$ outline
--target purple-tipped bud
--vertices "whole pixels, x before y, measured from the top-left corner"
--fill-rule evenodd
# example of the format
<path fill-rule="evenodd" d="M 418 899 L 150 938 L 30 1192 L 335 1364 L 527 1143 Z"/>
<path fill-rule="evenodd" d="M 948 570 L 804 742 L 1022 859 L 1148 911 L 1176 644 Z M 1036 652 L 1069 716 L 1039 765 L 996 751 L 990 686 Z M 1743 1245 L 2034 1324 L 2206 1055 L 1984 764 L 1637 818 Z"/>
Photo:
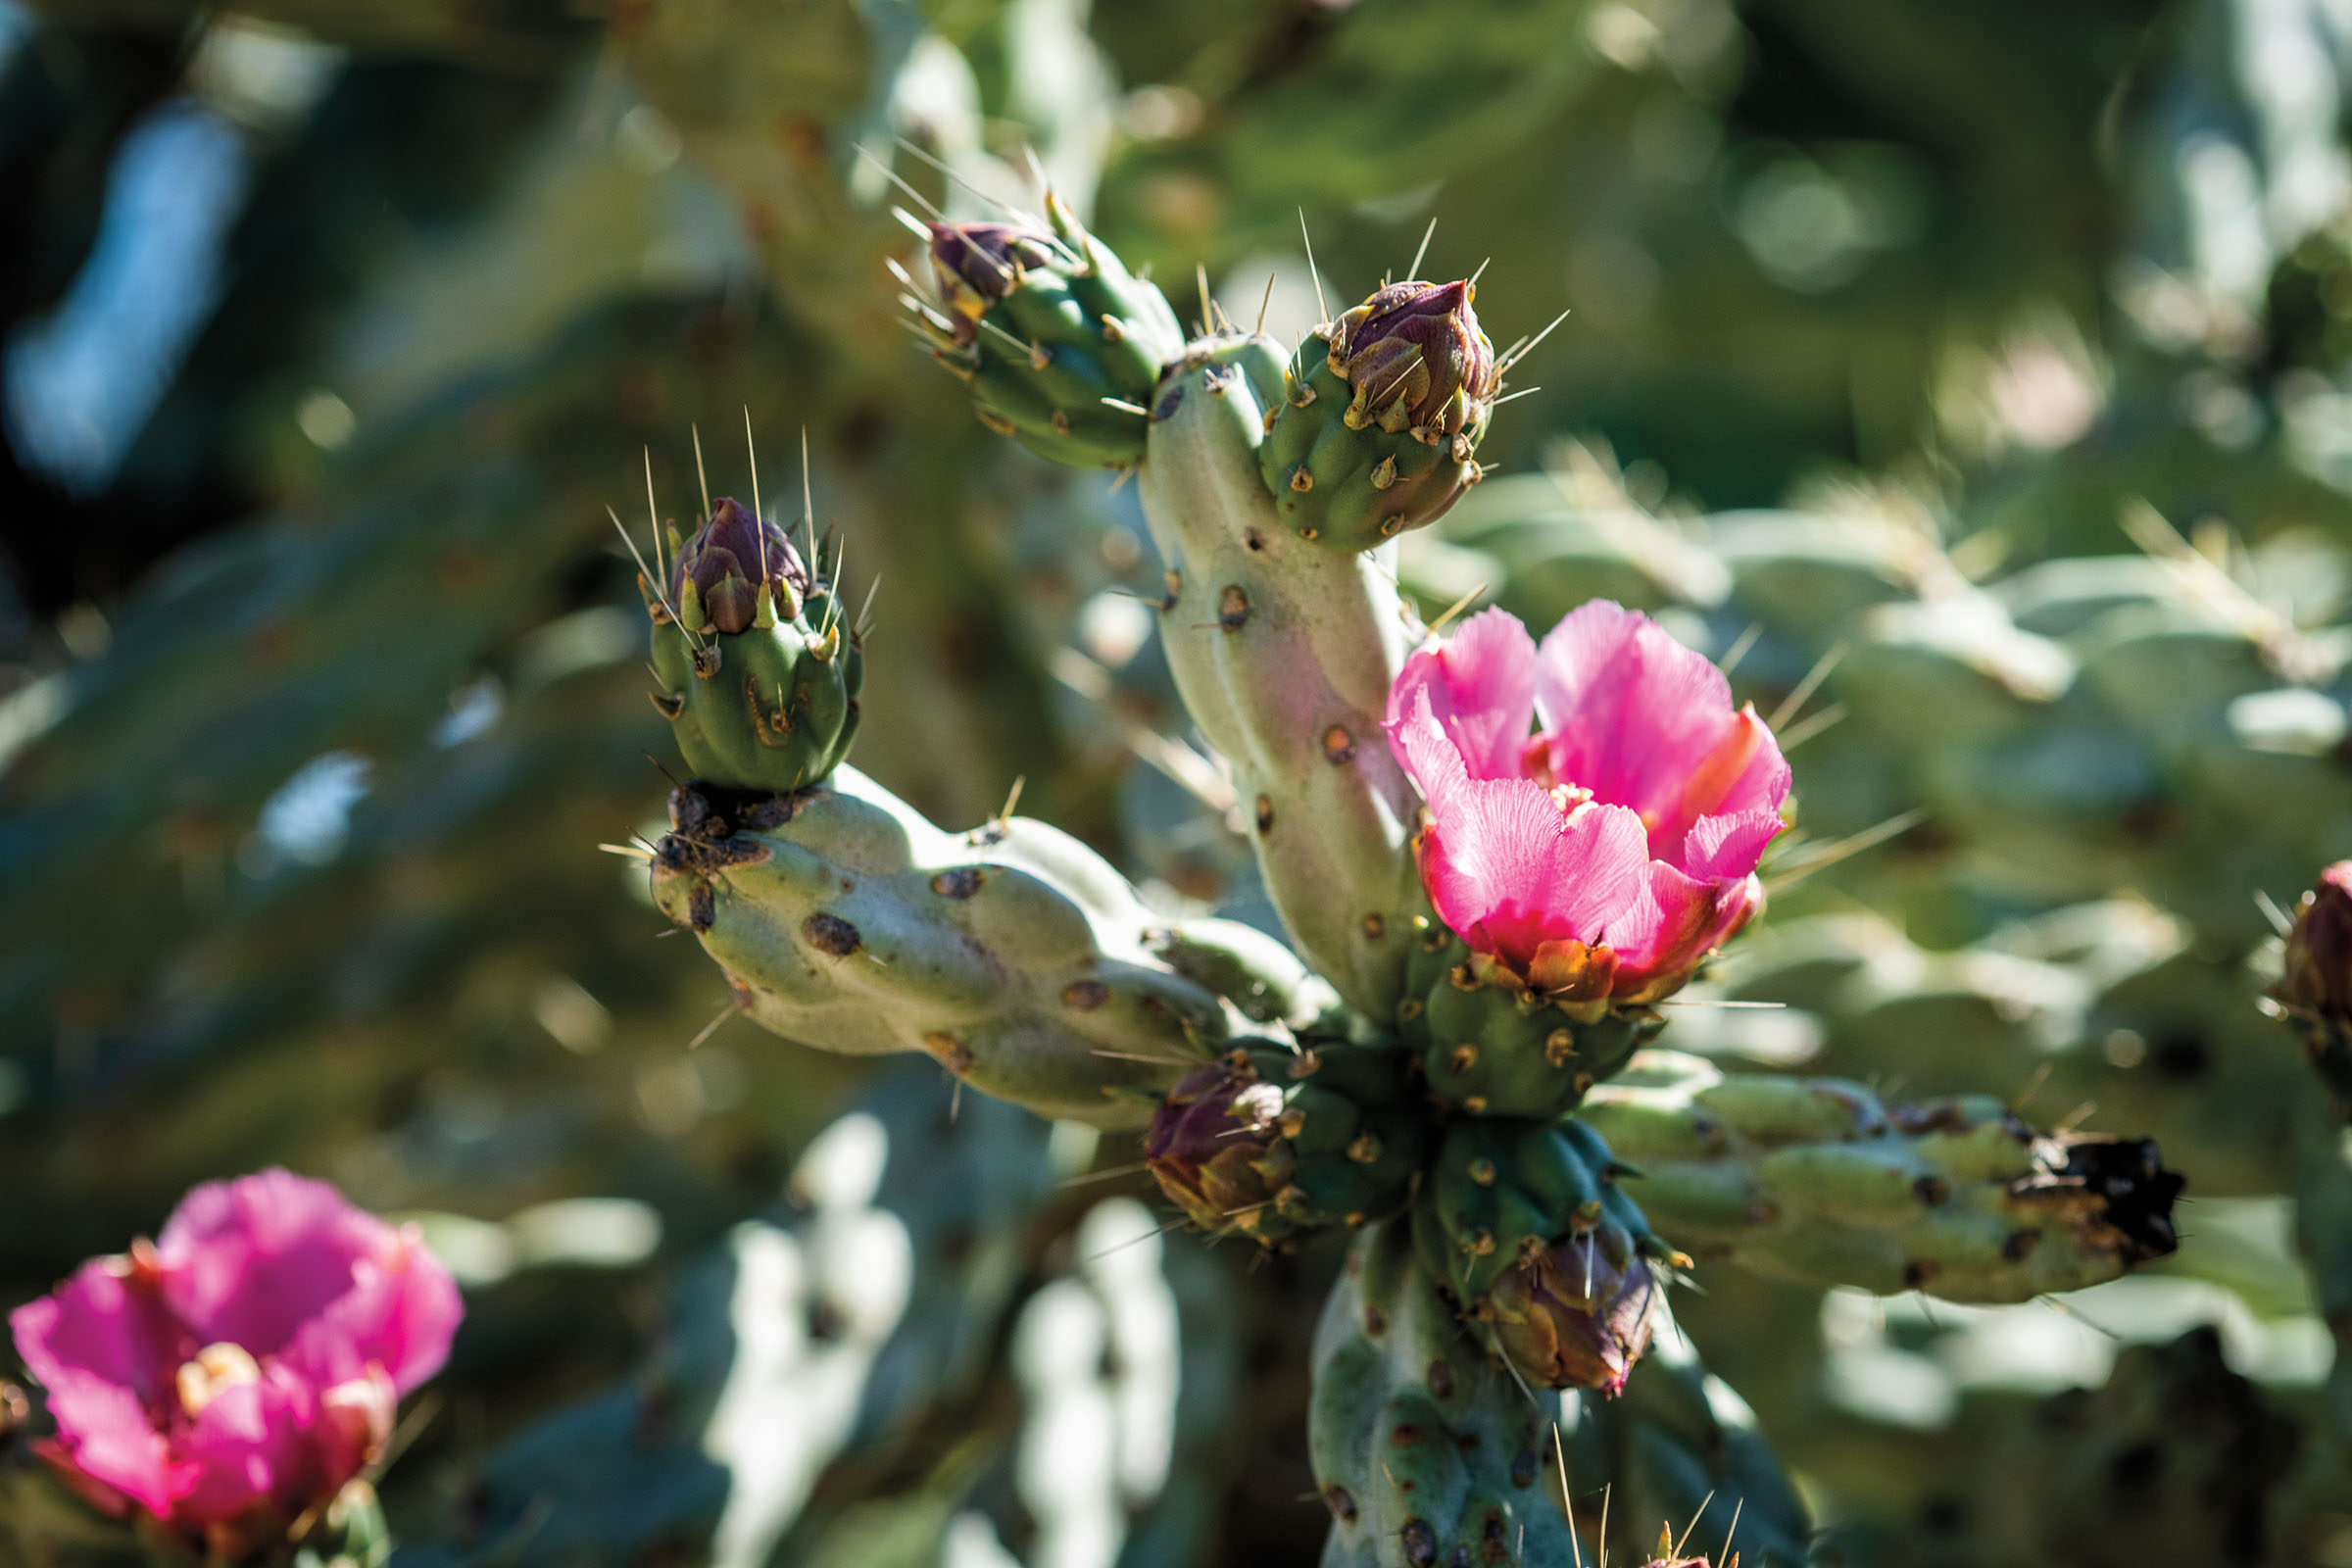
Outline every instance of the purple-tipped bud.
<path fill-rule="evenodd" d="M 1620 1392 L 1649 1342 L 1658 1291 L 1654 1276 L 1626 1230 L 1612 1221 L 1537 1249 L 1501 1276 L 1487 1298 L 1495 1335 L 1506 1355 L 1530 1378 L 1549 1387 L 1593 1389 L 1612 1396 Z"/>
<path fill-rule="evenodd" d="M 976 320 L 989 307 L 1009 293 L 1025 270 L 1051 266 L 1062 257 L 1052 235 L 1020 225 L 995 222 L 929 223 L 931 260 L 944 299 L 964 321 Z"/>
<path fill-rule="evenodd" d="M 2294 924 L 2286 940 L 2283 974 L 2276 997 L 2288 1008 L 2329 1023 L 2352 1027 L 2352 859 L 2328 866 L 2299 904 Z"/>
<path fill-rule="evenodd" d="M 689 631 L 700 632 L 707 624 L 725 634 L 739 634 L 756 625 L 796 618 L 810 584 L 807 568 L 782 528 L 758 517 L 732 498 L 722 498 L 705 523 L 683 547 L 672 569 L 670 587 L 680 617 Z M 761 588 L 766 588 L 767 610 L 761 610 Z"/>
<path fill-rule="evenodd" d="M 1374 420 L 1391 433 L 1408 429 L 1432 442 L 1483 423 L 1499 385 L 1499 369 L 1492 344 L 1481 329 L 1472 306 L 1474 286 L 1464 280 L 1442 284 L 1413 280 L 1386 285 L 1328 328 L 1330 368 L 1350 386 L 1353 397 L 1344 416 L 1352 429 Z"/>
<path fill-rule="evenodd" d="M 1251 1218 L 1277 1200 L 1295 1159 L 1279 1122 L 1286 1104 L 1280 1087 L 1258 1079 L 1247 1056 L 1238 1054 L 1220 1062 L 1197 1068 L 1178 1081 L 1154 1115 L 1145 1137 L 1146 1164 L 1164 1192 L 1199 1229 L 1214 1231 Z"/>

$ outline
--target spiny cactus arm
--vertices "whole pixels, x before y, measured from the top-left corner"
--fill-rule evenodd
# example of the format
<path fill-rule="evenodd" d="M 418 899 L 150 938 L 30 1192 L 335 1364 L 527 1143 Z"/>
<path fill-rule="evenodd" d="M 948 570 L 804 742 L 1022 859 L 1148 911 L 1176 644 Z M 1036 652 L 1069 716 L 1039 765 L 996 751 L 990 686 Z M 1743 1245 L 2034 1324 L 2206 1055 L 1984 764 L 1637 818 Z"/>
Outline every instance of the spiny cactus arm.
<path fill-rule="evenodd" d="M 1029 818 L 1000 819 L 962 836 L 945 833 L 864 775 L 844 766 L 824 785 L 785 797 L 684 786 L 671 797 L 672 831 L 658 845 L 650 872 L 656 901 L 674 922 L 694 932 L 726 972 L 739 1007 L 768 1028 L 820 1049 L 858 1054 L 923 1050 L 973 1088 L 1052 1115 L 1109 1125 L 1140 1124 L 1179 1073 L 1203 1060 L 1243 1021 L 1237 1007 L 1158 956 L 1170 944 L 1224 955 L 1224 980 L 1260 1012 L 1271 996 L 1319 1011 L 1318 989 L 1279 948 L 1226 931 L 1224 922 L 1166 919 L 1146 908 L 1114 870 L 1075 840 Z"/>
<path fill-rule="evenodd" d="M 1406 1226 L 1373 1226 L 1357 1239 L 1329 1298 L 1315 1340 L 1309 1445 L 1315 1479 L 1334 1520 L 1323 1560 L 1325 1568 L 1431 1568 L 1456 1561 L 1540 1566 L 1592 1558 L 1592 1546 L 1573 1544 L 1554 1457 L 1554 1428 L 1571 1421 L 1562 1396 L 1525 1393 L 1460 1328 L 1433 1279 L 1420 1268 Z"/>
<path fill-rule="evenodd" d="M 1141 484 L 1146 514 L 1170 574 L 1161 609 L 1162 642 L 1181 696 L 1202 732 L 1231 764 L 1270 897 L 1298 950 L 1359 1012 L 1390 1018 L 1400 995 L 1411 920 L 1424 902 L 1405 845 L 1418 800 L 1383 739 L 1380 719 L 1411 633 L 1386 551 L 1349 555 L 1325 550 L 1285 526 L 1258 475 L 1255 455 L 1268 412 L 1281 396 L 1281 350 L 1263 337 L 1209 340 L 1168 373 L 1156 394 Z"/>
<path fill-rule="evenodd" d="M 2170 1210 L 2182 1179 L 2162 1168 L 2153 1143 L 2083 1135 L 2055 1137 L 2034 1133 L 1991 1097 L 1959 1097 L 1887 1107 L 1859 1083 L 1724 1073 L 1699 1058 L 1653 1051 L 1637 1056 L 1626 1076 L 1595 1091 L 1577 1115 L 1641 1174 L 1626 1183 L 1659 1231 L 1698 1258 L 1723 1257 L 1761 1274 L 1818 1286 L 1846 1285 L 1885 1294 L 1914 1289 L 1960 1302 L 2013 1302 L 2111 1280 L 2178 1246 Z"/>

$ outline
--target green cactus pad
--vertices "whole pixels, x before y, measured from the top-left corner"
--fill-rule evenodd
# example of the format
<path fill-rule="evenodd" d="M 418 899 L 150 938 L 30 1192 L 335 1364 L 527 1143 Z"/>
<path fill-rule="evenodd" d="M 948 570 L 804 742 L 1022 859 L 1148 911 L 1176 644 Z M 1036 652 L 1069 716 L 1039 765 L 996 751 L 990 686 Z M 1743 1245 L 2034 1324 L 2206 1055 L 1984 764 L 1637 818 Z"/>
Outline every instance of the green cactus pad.
<path fill-rule="evenodd" d="M 1557 1395 L 1540 1391 L 1532 1401 L 1461 1329 L 1434 1280 L 1421 1269 L 1401 1223 L 1371 1227 L 1358 1239 L 1324 1309 L 1314 1342 L 1309 1446 L 1315 1481 L 1334 1525 L 1322 1561 L 1326 1568 L 1430 1568 L 1458 1562 L 1543 1568 L 1595 1558 L 1593 1544 L 1576 1544 L 1562 1501 L 1562 1476 L 1554 1461 L 1553 1430 L 1575 1426 L 1573 1406 Z"/>
<path fill-rule="evenodd" d="M 1610 1007 L 1603 1004 L 1556 1004 L 1535 992 L 1493 982 L 1477 973 L 1469 946 L 1424 915 L 1413 937 L 1405 997 L 1395 1010 L 1400 1035 L 1419 1046 L 1431 1094 L 1473 1114 L 1550 1118 L 1567 1112 L 1665 1027 L 1661 1016 L 1648 1006 Z"/>
<path fill-rule="evenodd" d="M 767 1028 L 817 1048 L 855 1055 L 923 1050 L 970 1087 L 1054 1116 L 1118 1126 L 1143 1122 L 1171 1082 L 1218 1049 L 1241 1017 L 1216 992 L 1179 973 L 1156 955 L 1176 929 L 1228 954 L 1254 953 L 1259 974 L 1234 976 L 1249 998 L 1289 997 L 1305 1011 L 1320 1011 L 1330 997 L 1279 950 L 1224 938 L 1219 921 L 1169 921 L 1146 909 L 1116 872 L 1075 840 L 1030 818 L 1000 819 L 968 834 L 949 835 L 855 769 L 841 768 L 828 785 L 785 796 L 683 788 L 671 796 L 673 830 L 658 846 L 651 872 L 655 900 L 675 923 L 693 931 L 727 973 L 738 1006 Z"/>
<path fill-rule="evenodd" d="M 1148 1166 L 1197 1229 L 1239 1232 L 1271 1248 L 1288 1248 L 1305 1234 L 1385 1219 L 1402 1206 L 1421 1168 L 1427 1142 L 1426 1117 L 1403 1052 L 1388 1044 L 1360 1045 L 1309 1035 L 1298 1048 L 1267 1042 L 1240 1042 L 1218 1062 L 1187 1074 L 1172 1091 L 1147 1136 Z"/>
<path fill-rule="evenodd" d="M 1436 520 L 1482 476 L 1473 453 L 1485 429 L 1483 420 L 1453 434 L 1386 429 L 1378 421 L 1348 422 L 1352 391 L 1332 365 L 1328 327 L 1306 336 L 1285 368 L 1283 399 L 1270 411 L 1258 457 L 1259 474 L 1285 526 L 1298 536 L 1341 552 L 1357 552 Z"/>
<path fill-rule="evenodd" d="M 1146 410 L 1162 368 L 1183 355 L 1185 334 L 1157 286 L 1131 276 L 1117 256 L 1086 230 L 1062 202 L 1049 195 L 1046 230 L 1000 224 L 932 224 L 934 265 L 943 293 L 939 306 L 908 298 L 938 361 L 966 384 L 981 421 L 1051 461 L 1077 467 L 1126 467 L 1142 460 L 1146 442 Z"/>
<path fill-rule="evenodd" d="M 1635 1058 L 1624 1078 L 1595 1092 L 1578 1113 L 1640 1174 L 1628 1181 L 1645 1210 L 1695 1257 L 1727 1259 L 1754 1272 L 1817 1287 L 1849 1286 L 1885 1294 L 1915 1289 L 1957 1302 L 2013 1302 L 2111 1280 L 2177 1247 L 2170 1211 L 2181 1178 L 2161 1168 L 2151 1142 L 2089 1137 L 2052 1138 L 2029 1130 L 1994 1097 L 1972 1095 L 1887 1107 L 1859 1083 L 1722 1072 L 1701 1058 L 1652 1051 Z"/>

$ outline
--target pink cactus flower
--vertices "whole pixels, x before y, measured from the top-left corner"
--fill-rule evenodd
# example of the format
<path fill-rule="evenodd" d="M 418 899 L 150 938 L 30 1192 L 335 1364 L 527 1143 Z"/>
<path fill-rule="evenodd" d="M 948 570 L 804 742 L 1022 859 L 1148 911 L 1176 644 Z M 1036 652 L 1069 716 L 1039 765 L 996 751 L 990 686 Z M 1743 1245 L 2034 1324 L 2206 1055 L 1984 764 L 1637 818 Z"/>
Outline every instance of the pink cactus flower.
<path fill-rule="evenodd" d="M 16 1348 L 45 1391 L 59 1434 L 41 1446 L 42 1456 L 87 1500 L 118 1516 L 139 1509 L 228 1561 L 281 1541 L 291 1525 L 382 1456 L 398 1398 L 441 1368 L 464 1308 L 454 1282 L 411 1229 L 396 1229 L 349 1204 L 332 1187 L 276 1169 L 188 1192 L 155 1242 L 136 1241 L 126 1255 L 91 1259 L 54 1293 L 10 1314 Z"/>
<path fill-rule="evenodd" d="M 1425 887 L 1441 918 L 1471 947 L 1480 977 L 1576 1003 L 1655 1001 L 1681 987 L 1701 957 L 1734 935 L 1762 906 L 1755 868 L 1766 843 L 1778 832 L 1791 775 L 1768 728 L 1749 707 L 1735 709 L 1723 673 L 1642 614 L 1597 600 L 1576 609 L 1538 647 L 1515 616 L 1491 609 L 1410 657 L 1391 692 L 1385 726 L 1394 751 L 1428 802 L 1417 853 Z"/>

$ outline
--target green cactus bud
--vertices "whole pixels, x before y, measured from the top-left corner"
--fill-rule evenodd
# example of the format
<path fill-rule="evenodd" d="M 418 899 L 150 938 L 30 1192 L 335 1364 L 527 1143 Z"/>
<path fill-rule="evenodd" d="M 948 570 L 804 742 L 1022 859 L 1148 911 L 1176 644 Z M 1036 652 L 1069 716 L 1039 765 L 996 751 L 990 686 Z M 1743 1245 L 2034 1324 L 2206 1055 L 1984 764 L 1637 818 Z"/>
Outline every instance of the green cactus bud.
<path fill-rule="evenodd" d="M 1497 360 L 1472 310 L 1474 284 L 1412 281 L 1385 285 L 1362 304 L 1307 335 L 1285 371 L 1283 400 L 1270 411 L 1258 458 L 1260 475 L 1289 530 L 1328 548 L 1354 553 L 1435 520 L 1482 474 L 1473 453 L 1486 428 L 1500 377 Z"/>
<path fill-rule="evenodd" d="M 1130 467 L 1144 456 L 1147 409 L 1161 368 L 1182 355 L 1185 338 L 1171 308 L 1156 286 L 1131 276 L 1115 254 L 1086 230 L 1061 201 L 1047 196 L 1047 228 L 995 222 L 928 223 L 930 264 L 941 295 L 939 305 L 906 298 L 939 362 L 966 383 L 981 421 L 1050 460 L 1073 466 Z"/>
<path fill-rule="evenodd" d="M 2352 1119 L 2352 860 L 2329 865 L 2300 902 L 2285 943 L 2282 976 L 2270 996 L 2274 1006 L 2295 1024 L 2302 1035 L 2309 1057 L 2325 1083 L 2340 1116 Z"/>
<path fill-rule="evenodd" d="M 1316 1484 L 1334 1522 L 1323 1561 L 1327 1568 L 1433 1568 L 1452 1564 L 1545 1565 L 1595 1560 L 1592 1544 L 1576 1544 L 1562 1500 L 1564 1480 L 1554 1462 L 1554 1431 L 1575 1425 L 1572 1410 L 1560 1396 L 1541 1392 L 1531 1400 L 1462 1330 L 1437 1283 L 1419 1266 L 1402 1223 L 1372 1226 L 1357 1240 L 1327 1303 L 1314 1341 L 1309 1447 Z"/>
<path fill-rule="evenodd" d="M 1231 939 L 1220 920 L 1170 921 L 1148 910 L 1116 871 L 1075 840 L 1030 818 L 1003 818 L 965 835 L 947 834 L 856 769 L 840 768 L 826 784 L 786 796 L 687 786 L 671 796 L 672 831 L 658 844 L 650 871 L 655 901 L 675 923 L 692 931 L 727 973 L 738 1006 L 769 1029 L 811 1046 L 852 1055 L 925 1051 L 971 1087 L 1051 1115 L 1108 1125 L 1140 1125 L 1171 1083 L 1221 1046 L 1243 1017 L 1218 993 L 1173 969 L 1157 953 L 1174 944 L 1256 956 L 1233 977 L 1246 996 L 1315 1004 L 1329 996 L 1277 948 Z"/>
<path fill-rule="evenodd" d="M 1960 1302 L 2012 1302 L 2110 1280 L 2178 1247 L 2170 1210 L 2183 1179 L 2162 1167 L 2152 1142 L 2079 1135 L 2051 1137 L 2029 1130 L 1993 1097 L 1960 1097 L 1886 1107 L 1862 1085 L 1841 1080 L 1725 1074 L 1699 1058 L 1653 1051 L 1637 1057 L 1624 1077 L 1590 1096 L 1578 1114 L 1640 1173 L 1629 1181 L 1644 1209 L 1698 1258 L 1722 1257 L 1758 1273 L 1819 1287 L 1843 1285 L 1886 1294 L 1914 1289 Z"/>
<path fill-rule="evenodd" d="M 1283 1247 L 1315 1230 L 1381 1220 L 1401 1207 L 1422 1162 L 1425 1119 L 1409 1084 L 1404 1054 L 1389 1047 L 1310 1039 L 1301 1051 L 1262 1042 L 1239 1043 L 1217 1062 L 1193 1070 L 1173 1087 L 1146 1135 L 1147 1167 L 1195 1227 L 1208 1232 L 1239 1231 L 1269 1247 Z"/>
<path fill-rule="evenodd" d="M 1424 916 L 1412 936 L 1405 997 L 1395 1009 L 1400 1036 L 1421 1048 L 1425 1077 L 1433 1095 L 1473 1114 L 1548 1118 L 1565 1113 L 1664 1028 L 1662 1016 L 1647 1005 L 1613 1005 L 1605 999 L 1578 1002 L 1557 1000 L 1530 987 L 1505 966 L 1487 959 L 1434 919 Z"/>
<path fill-rule="evenodd" d="M 1531 1383 L 1616 1393 L 1646 1347 L 1659 1289 L 1649 1261 L 1671 1259 L 1672 1250 L 1652 1237 L 1642 1213 L 1616 1184 L 1625 1171 L 1599 1137 L 1581 1123 L 1481 1118 L 1456 1122 L 1446 1130 L 1412 1210 L 1413 1235 L 1425 1268 L 1453 1292 L 1469 1318 L 1486 1326 L 1496 1347 Z"/>
<path fill-rule="evenodd" d="M 676 555 L 662 589 L 643 585 L 653 625 L 653 667 L 663 688 L 652 694 L 696 777 L 726 787 L 783 792 L 823 781 L 847 755 L 858 725 L 863 655 L 829 583 L 812 573 L 783 531 L 727 497 Z"/>

